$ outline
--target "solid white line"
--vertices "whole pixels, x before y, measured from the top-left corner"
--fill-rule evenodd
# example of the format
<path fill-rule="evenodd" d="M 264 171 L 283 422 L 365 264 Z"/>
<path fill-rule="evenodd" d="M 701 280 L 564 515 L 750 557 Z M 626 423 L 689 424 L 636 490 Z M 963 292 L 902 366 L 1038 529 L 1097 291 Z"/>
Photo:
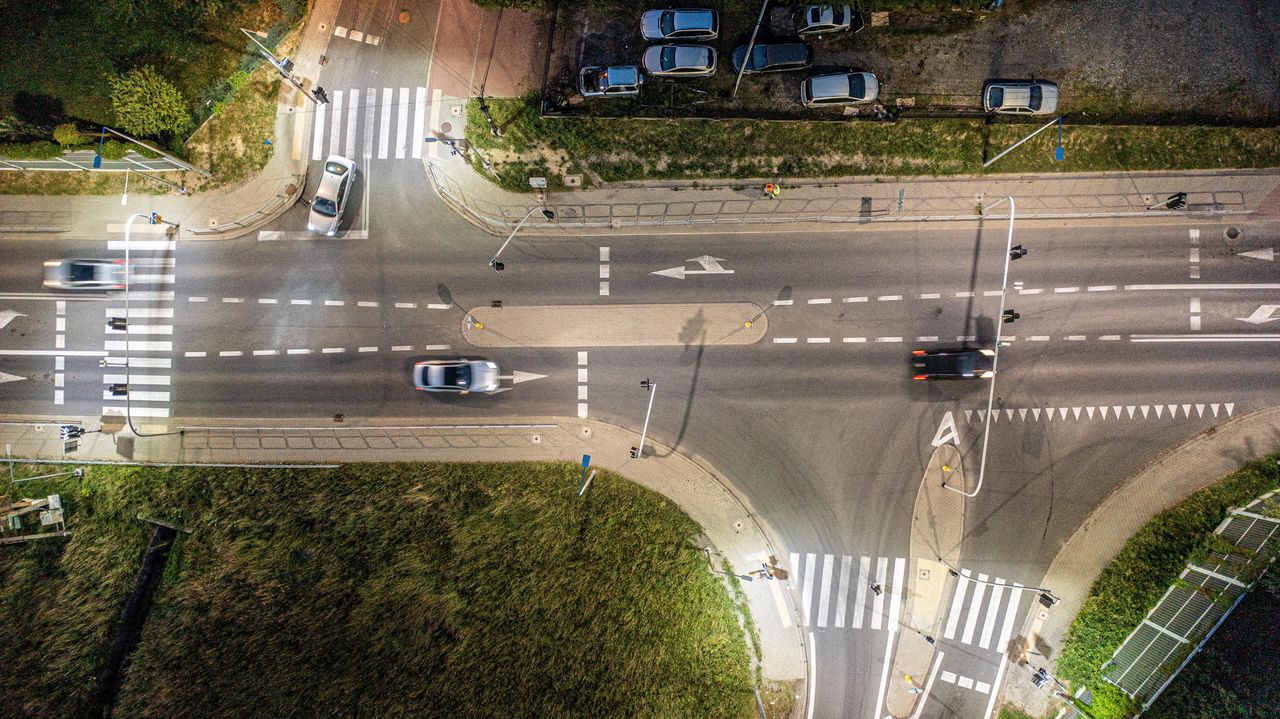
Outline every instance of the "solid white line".
<path fill-rule="evenodd" d="M 243 355 L 243 351 L 220 351 L 219 354 L 220 357 L 237 357 Z"/>
<path fill-rule="evenodd" d="M 252 356 L 273 356 L 278 355 L 278 350 L 270 349 L 268 350 L 256 350 L 252 351 Z"/>
<path fill-rule="evenodd" d="M 964 598 L 969 582 L 968 578 L 970 571 L 966 569 L 962 571 L 958 581 L 944 632 L 944 638 L 949 640 L 954 639 L 960 616 L 961 610 L 964 604 Z"/>
<path fill-rule="evenodd" d="M 1117 287 L 1116 285 L 1101 285 L 1099 286 L 1088 286 L 1087 289 L 1088 292 L 1115 291 Z"/>
<path fill-rule="evenodd" d="M 426 87 L 418 86 L 415 90 L 415 96 L 413 122 L 413 131 L 411 139 L 412 145 L 412 158 L 417 159 L 421 158 L 427 111 L 426 104 Z"/>
<path fill-rule="evenodd" d="M 830 554 L 824 554 L 823 565 L 823 576 L 821 588 L 819 593 L 818 626 L 824 628 L 827 624 L 831 585 L 833 577 L 833 566 L 834 556 Z"/>
<path fill-rule="evenodd" d="M 940 299 L 940 293 L 924 293 L 919 295 L 919 299 Z"/>
<path fill-rule="evenodd" d="M 385 87 L 383 89 L 381 108 L 381 118 L 379 140 L 378 159 L 387 159 L 390 140 L 392 103 L 393 103 L 393 88 Z"/>
<path fill-rule="evenodd" d="M 882 616 L 885 597 L 884 587 L 886 580 L 888 561 L 887 557 L 881 557 L 877 559 L 875 583 L 881 587 L 881 591 L 875 594 L 873 601 L 871 621 L 871 629 L 876 630 L 881 628 L 883 618 Z"/>
<path fill-rule="evenodd" d="M 375 346 L 362 346 L 358 348 L 358 352 L 363 352 L 361 353 L 370 352 L 375 352 L 379 349 Z"/>
<path fill-rule="evenodd" d="M 850 578 L 852 557 L 848 555 L 842 555 L 839 583 L 837 590 L 837 604 L 835 622 L 836 628 L 844 628 L 845 622 L 847 603 L 848 587 Z"/>
<path fill-rule="evenodd" d="M 784 338 L 782 337 L 774 337 L 774 343 L 783 344 L 789 344 L 797 342 L 797 338 L 791 337 Z"/>
<path fill-rule="evenodd" d="M 983 719 L 992 719 L 995 706 L 1000 687 L 1006 667 L 1008 659 L 1008 653 L 1003 651 L 1000 653 L 1001 659 L 988 704 L 986 709 L 983 715 Z"/>
<path fill-rule="evenodd" d="M 802 602 L 801 623 L 807 626 L 811 625 L 810 616 L 811 605 L 816 558 L 815 553 L 806 553 L 802 595 Z"/>
<path fill-rule="evenodd" d="M 341 144 L 342 136 L 341 129 L 344 92 L 341 90 L 335 90 L 331 101 L 333 114 L 332 119 L 330 139 L 330 154 L 342 154 Z"/>
<path fill-rule="evenodd" d="M 806 304 L 812 305 L 827 304 L 831 304 L 832 302 L 831 298 L 817 298 L 813 299 L 809 299 Z"/>
<path fill-rule="evenodd" d="M 1280 342 L 1280 334 L 1199 334 L 1195 335 L 1130 335 L 1130 342 L 1172 343 L 1185 342 Z"/>
<path fill-rule="evenodd" d="M 862 628 L 865 611 L 865 598 L 869 583 L 870 558 L 863 555 L 860 559 L 859 571 L 852 627 L 856 629 Z"/>
<path fill-rule="evenodd" d="M 989 575 L 979 573 L 975 584 L 973 596 L 970 602 L 964 630 L 961 639 L 961 643 L 971 644 L 979 614 L 982 612 L 982 603 L 987 585 L 985 584 Z"/>
<path fill-rule="evenodd" d="M 899 613 L 904 597 L 906 586 L 905 577 L 906 563 L 904 558 L 894 558 L 894 572 L 892 584 L 893 594 L 890 598 L 889 616 L 887 630 L 892 633 L 899 630 Z"/>
<path fill-rule="evenodd" d="M 882 673 L 877 699 L 874 717 L 880 717 L 886 691 L 889 671 L 891 662 L 891 654 L 896 633 L 888 633 L 886 636 L 886 643 Z"/>
<path fill-rule="evenodd" d="M 409 88 L 401 87 L 399 90 L 399 99 L 397 123 L 396 146 L 395 155 L 396 159 L 404 159 L 406 155 L 408 135 L 409 103 Z"/>
<path fill-rule="evenodd" d="M 940 650 L 935 658 L 933 666 L 923 692 L 917 699 L 916 708 L 910 719 L 919 719 L 926 703 L 943 659 L 946 654 Z"/>
<path fill-rule="evenodd" d="M 809 632 L 809 671 L 810 683 L 806 714 L 806 719 L 812 719 L 816 697 L 816 679 L 817 675 L 816 666 L 816 653 L 814 632 Z"/>
<path fill-rule="evenodd" d="M 1125 285 L 1124 290 L 1129 291 L 1202 290 L 1280 290 L 1280 283 L 1252 283 L 1230 284 L 1216 284 L 1186 283 L 1184 284 L 1143 284 Z"/>
<path fill-rule="evenodd" d="M 356 148 L 356 140 L 357 110 L 361 103 L 361 89 L 351 89 L 349 92 L 349 103 L 347 120 L 346 149 L 347 156 L 351 158 L 357 157 Z"/>
<path fill-rule="evenodd" d="M 794 300 L 788 299 L 786 300 L 774 300 L 772 305 L 779 306 L 789 306 L 793 305 Z"/>
<path fill-rule="evenodd" d="M 168 408 L 139 406 L 141 407 L 130 407 L 129 414 L 134 417 L 157 417 L 161 418 L 170 417 Z M 125 406 L 104 406 L 102 412 L 102 416 L 125 416 Z"/>
<path fill-rule="evenodd" d="M 810 337 L 806 339 L 807 343 L 830 343 L 830 337 Z"/>
<path fill-rule="evenodd" d="M 983 649 L 989 649 L 997 615 L 1004 590 L 1005 579 L 997 578 L 993 587 L 986 617 L 979 640 L 979 647 Z"/>
<path fill-rule="evenodd" d="M 313 125 L 313 137 L 312 160 L 317 161 L 321 160 L 323 153 L 323 134 L 325 122 L 325 104 L 316 104 L 314 108 L 315 115 Z"/>
<path fill-rule="evenodd" d="M 340 347 L 328 347 L 321 350 L 322 354 L 339 353 L 345 352 L 345 349 Z"/>
<path fill-rule="evenodd" d="M 102 380 L 104 384 L 125 383 L 143 385 L 171 385 L 170 375 L 146 375 L 131 373 L 129 375 L 119 374 L 104 374 Z"/>

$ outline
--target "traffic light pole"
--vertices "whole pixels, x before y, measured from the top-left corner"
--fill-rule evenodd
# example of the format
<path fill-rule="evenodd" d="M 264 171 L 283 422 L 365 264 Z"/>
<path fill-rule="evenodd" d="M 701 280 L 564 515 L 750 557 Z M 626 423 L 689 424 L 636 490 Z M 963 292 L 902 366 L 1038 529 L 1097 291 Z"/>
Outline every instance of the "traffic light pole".
<path fill-rule="evenodd" d="M 141 437 L 162 436 L 174 434 L 183 434 L 182 430 L 158 433 L 142 433 L 132 424 L 130 376 L 131 370 L 129 330 L 128 325 L 130 317 L 129 303 L 130 275 L 130 246 L 131 228 L 134 221 L 139 218 L 144 218 L 153 224 L 161 223 L 177 226 L 173 223 L 165 223 L 159 215 L 155 213 L 146 214 L 142 213 L 133 213 L 126 222 L 124 236 L 125 267 L 124 283 L 125 301 L 124 305 L 125 359 L 124 365 L 125 373 L 125 382 L 126 420 L 131 432 L 135 435 Z"/>

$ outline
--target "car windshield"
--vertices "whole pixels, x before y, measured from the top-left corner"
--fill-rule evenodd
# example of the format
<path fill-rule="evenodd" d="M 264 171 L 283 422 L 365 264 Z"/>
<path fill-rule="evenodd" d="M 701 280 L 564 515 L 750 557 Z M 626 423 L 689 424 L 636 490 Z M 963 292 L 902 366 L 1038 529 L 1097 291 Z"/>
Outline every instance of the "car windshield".
<path fill-rule="evenodd" d="M 331 174 L 338 176 L 345 175 L 348 169 L 345 165 L 335 162 L 327 162 L 325 166 L 325 172 Z"/>
<path fill-rule="evenodd" d="M 663 36 L 670 36 L 675 30 L 675 14 L 672 12 L 663 12 L 660 19 L 660 26 Z"/>
<path fill-rule="evenodd" d="M 866 97 L 866 89 L 864 77 L 861 73 L 855 73 L 850 75 L 849 79 L 850 95 L 855 98 L 860 99 Z"/>
<path fill-rule="evenodd" d="M 471 371 L 468 365 L 444 367 L 442 374 L 442 385 L 468 388 L 471 382 Z"/>
<path fill-rule="evenodd" d="M 335 217 L 337 212 L 336 203 L 331 199 L 316 197 L 312 204 L 312 208 L 318 213 L 327 217 Z"/>
<path fill-rule="evenodd" d="M 95 279 L 95 266 L 87 263 L 82 263 L 74 262 L 69 264 L 68 271 L 68 277 L 72 282 L 91 281 Z"/>
<path fill-rule="evenodd" d="M 845 18 L 844 11 L 844 7 L 835 7 L 833 10 L 833 22 L 836 24 L 843 24 Z"/>
<path fill-rule="evenodd" d="M 1003 98 L 1004 92 L 1003 88 L 997 86 L 991 88 L 989 94 L 989 105 L 992 107 L 1001 107 L 1003 104 Z"/>
<path fill-rule="evenodd" d="M 1034 86 L 1030 88 L 1030 99 L 1028 105 L 1032 110 L 1040 110 L 1042 103 L 1042 89 L 1038 86 Z"/>

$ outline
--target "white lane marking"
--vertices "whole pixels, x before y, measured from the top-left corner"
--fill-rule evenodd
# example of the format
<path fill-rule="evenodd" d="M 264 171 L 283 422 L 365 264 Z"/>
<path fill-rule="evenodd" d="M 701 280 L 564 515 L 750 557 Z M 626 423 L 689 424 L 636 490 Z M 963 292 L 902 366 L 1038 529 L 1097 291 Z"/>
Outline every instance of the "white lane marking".
<path fill-rule="evenodd" d="M 342 113 L 344 94 L 344 90 L 335 90 L 331 101 L 332 107 L 332 121 L 330 131 L 330 146 L 329 150 L 330 154 L 342 155 L 341 145 L 342 135 L 341 131 L 342 119 Z"/>
<path fill-rule="evenodd" d="M 188 297 L 188 302 L 199 303 L 207 302 L 207 297 L 197 296 Z"/>
<path fill-rule="evenodd" d="M 1194 297 L 1189 299 L 1189 312 L 1195 314 L 1200 313 L 1201 311 L 1200 299 L 1198 297 Z"/>
<path fill-rule="evenodd" d="M 385 87 L 383 89 L 381 108 L 381 118 L 379 140 L 378 159 L 387 159 L 390 140 L 391 121 L 391 117 L 393 98 L 393 88 Z"/>
<path fill-rule="evenodd" d="M 426 87 L 418 86 L 415 90 L 415 95 L 413 119 L 413 129 L 411 137 L 412 149 L 411 158 L 416 159 L 422 158 L 422 148 L 427 114 L 426 101 Z"/>
<path fill-rule="evenodd" d="M 236 297 L 224 297 L 220 299 L 224 303 L 243 303 L 244 298 Z"/>
<path fill-rule="evenodd" d="M 394 307 L 402 309 L 417 309 L 417 303 L 398 302 L 394 303 Z"/>
<path fill-rule="evenodd" d="M 169 417 L 169 412 L 168 408 L 140 406 L 131 406 L 128 413 L 134 417 L 151 417 L 164 418 Z M 125 406 L 104 406 L 102 412 L 102 416 L 125 416 Z"/>
<path fill-rule="evenodd" d="M 1117 289 L 1117 285 L 1101 285 L 1097 286 L 1088 286 L 1087 289 L 1088 292 L 1092 292 L 1113 291 Z"/>
<path fill-rule="evenodd" d="M 580 383 L 584 383 L 588 382 L 588 368 L 582 367 L 578 369 L 577 374 L 578 379 L 576 380 Z"/>
<path fill-rule="evenodd" d="M 347 157 L 353 158 L 357 157 L 356 146 L 357 109 L 361 103 L 361 89 L 349 89 L 349 102 L 347 119 L 346 148 Z"/>
<path fill-rule="evenodd" d="M 321 350 L 322 354 L 341 353 L 345 353 L 345 348 L 339 347 L 326 347 Z"/>
<path fill-rule="evenodd" d="M 1004 578 L 996 578 L 992 591 L 987 615 L 980 636 L 978 646 L 983 649 L 989 649 L 997 613 L 1003 596 L 1005 582 Z"/>
<path fill-rule="evenodd" d="M 170 375 L 146 375 L 131 373 L 129 375 L 119 374 L 104 374 L 102 380 L 104 384 L 110 384 L 123 383 L 143 385 L 162 385 L 166 386 L 171 384 Z"/>
<path fill-rule="evenodd" d="M 961 611 L 964 604 L 964 598 L 969 582 L 970 570 L 965 569 L 961 571 L 961 575 L 957 584 L 944 632 L 944 638 L 949 640 L 954 639 L 958 624 Z"/>
<path fill-rule="evenodd" d="M 1044 335 L 1040 335 L 1036 336 L 1031 336 L 1027 337 L 1027 341 L 1047 341 L 1051 339 L 1050 336 Z"/>
<path fill-rule="evenodd" d="M 408 137 L 409 101 L 409 88 L 402 86 L 399 90 L 399 98 L 397 122 L 396 144 L 395 155 L 396 159 L 404 159 L 406 155 Z"/>
<path fill-rule="evenodd" d="M 892 343 L 899 343 L 903 341 L 903 337 L 897 336 L 899 337 L 877 337 L 875 342 Z"/>
<path fill-rule="evenodd" d="M 378 307 L 380 303 L 373 301 L 358 301 L 357 304 L 358 307 Z"/>
<path fill-rule="evenodd" d="M 1000 688 L 1008 660 L 1008 653 L 1003 651 L 1000 654 L 1001 659 L 996 677 L 993 683 L 993 687 L 987 707 L 983 715 L 983 719 L 991 719 L 994 715 L 995 706 L 997 698 L 1000 692 Z"/>
<path fill-rule="evenodd" d="M 313 350 L 304 348 L 302 349 L 287 349 L 286 352 L 289 355 L 300 355 L 311 354 Z"/>
<path fill-rule="evenodd" d="M 60 389 L 56 389 L 54 393 L 54 405 L 60 405 L 64 404 L 64 390 Z"/>
<path fill-rule="evenodd" d="M 1060 287 L 1054 288 L 1054 294 L 1067 293 L 1074 293 L 1079 291 L 1079 286 L 1075 287 Z"/>
<path fill-rule="evenodd" d="M 1000 296 L 1003 291 L 1001 290 L 988 290 L 983 292 L 983 297 L 991 297 Z"/>
<path fill-rule="evenodd" d="M 831 304 L 832 302 L 831 298 L 816 298 L 807 300 L 807 304 L 812 305 L 827 304 Z"/>
<path fill-rule="evenodd" d="M 599 249 L 599 262 L 606 262 L 610 261 L 610 248 L 607 246 L 600 246 Z"/>
<path fill-rule="evenodd" d="M 1065 338 L 1069 341 L 1083 341 L 1087 340 L 1087 336 L 1083 335 L 1069 335 Z"/>
<path fill-rule="evenodd" d="M 974 680 L 970 677 L 964 676 L 960 676 L 957 684 L 962 688 L 967 689 L 972 688 Z"/>
<path fill-rule="evenodd" d="M 774 343 L 783 344 L 787 344 L 796 343 L 798 340 L 794 337 L 774 337 Z"/>
<path fill-rule="evenodd" d="M 414 348 L 410 345 L 396 345 L 391 347 L 391 351 L 409 351 Z"/>
<path fill-rule="evenodd" d="M 253 350 L 252 353 L 253 356 L 273 356 L 278 354 L 278 350 L 269 349 L 267 350 Z"/>
<path fill-rule="evenodd" d="M 974 686 L 974 690 L 980 693 L 986 694 L 990 692 L 991 685 L 985 682 L 979 681 L 975 681 Z"/>
<path fill-rule="evenodd" d="M 966 292 L 956 292 L 955 295 L 956 298 L 971 298 L 975 296 L 975 292 L 968 291 Z"/>
<path fill-rule="evenodd" d="M 308 306 L 312 304 L 312 301 L 308 299 L 291 299 L 290 302 L 291 305 L 299 305 Z"/>
<path fill-rule="evenodd" d="M 164 402 L 169 401 L 170 392 L 160 391 L 143 391 L 130 388 L 128 391 L 128 399 L 136 402 L 141 401 Z M 111 389 L 104 389 L 102 399 L 124 401 L 127 399 L 123 396 L 118 397 L 112 394 Z"/>
<path fill-rule="evenodd" d="M 824 554 L 823 565 L 823 576 L 821 588 L 819 593 L 818 626 L 823 627 L 827 626 L 831 584 L 833 577 L 833 565 L 834 557 L 830 554 Z"/>
<path fill-rule="evenodd" d="M 184 356 L 189 357 L 206 357 L 208 353 L 201 351 L 189 351 L 184 353 Z"/>
<path fill-rule="evenodd" d="M 1044 290 L 1041 288 L 1034 289 L 1021 289 L 1017 292 L 1021 295 L 1032 295 L 1041 294 Z"/>
<path fill-rule="evenodd" d="M 837 603 L 835 621 L 835 626 L 842 629 L 845 625 L 845 621 L 847 606 L 848 587 L 850 579 L 852 557 L 848 555 L 842 555 L 841 561 L 839 582 L 837 589 Z"/>
<path fill-rule="evenodd" d="M 774 300 L 773 303 L 774 306 L 789 306 L 793 305 L 794 301 L 790 299 L 784 300 Z"/>
<path fill-rule="evenodd" d="M 881 709 L 884 704 L 884 699 L 887 687 L 888 678 L 891 662 L 891 655 L 896 633 L 886 633 L 886 644 L 884 656 L 882 662 L 883 669 L 875 708 L 874 717 L 881 717 Z"/>
<path fill-rule="evenodd" d="M 318 161 L 322 159 L 323 153 L 323 137 L 325 122 L 325 104 L 314 104 L 313 138 L 312 161 Z"/>
<path fill-rule="evenodd" d="M 923 293 L 918 296 L 921 300 L 925 299 L 940 299 L 941 296 L 940 293 Z"/>
<path fill-rule="evenodd" d="M 445 351 L 450 350 L 451 346 L 447 344 L 430 344 L 423 347 L 424 351 Z"/>
<path fill-rule="evenodd" d="M 346 37 L 348 32 L 348 28 L 341 26 L 336 26 L 333 31 L 333 35 L 337 37 Z"/>
<path fill-rule="evenodd" d="M 588 361 L 588 353 L 584 351 L 578 351 L 577 354 L 577 365 L 586 365 Z M 581 381 L 586 381 L 584 380 L 578 380 Z"/>
<path fill-rule="evenodd" d="M 131 238 L 127 246 L 131 252 L 144 251 L 152 251 L 171 252 L 176 249 L 176 240 L 135 240 Z M 126 249 L 124 240 L 108 240 L 108 250 L 118 251 L 122 251 Z"/>
<path fill-rule="evenodd" d="M 916 342 L 935 342 L 939 341 L 939 336 L 920 336 L 915 339 Z"/>
<path fill-rule="evenodd" d="M 845 337 L 841 340 L 845 343 L 865 343 L 867 338 L 863 337 Z"/>
<path fill-rule="evenodd" d="M 886 557 L 878 557 L 877 561 L 875 579 L 875 583 L 880 587 L 881 591 L 875 593 L 873 601 L 871 621 L 871 629 L 876 630 L 881 628 L 883 617 L 883 610 L 885 598 L 885 592 L 884 587 L 886 583 L 888 560 Z"/>
<path fill-rule="evenodd" d="M 923 692 L 917 700 L 915 710 L 911 716 L 911 719 L 919 719 L 926 703 L 946 652 L 939 650 L 935 659 Z M 952 675 L 953 680 L 955 675 Z"/>
<path fill-rule="evenodd" d="M 886 295 L 878 296 L 877 299 L 879 301 L 898 301 L 903 299 L 903 296 L 899 294 L 900 295 Z"/>
<path fill-rule="evenodd" d="M 865 602 L 866 592 L 869 586 L 870 558 L 863 555 L 860 559 L 859 569 L 852 627 L 856 629 L 862 629 L 865 610 Z"/>
<path fill-rule="evenodd" d="M 588 416 L 588 404 L 584 402 L 577 404 L 577 415 L 579 418 L 586 419 Z"/>
<path fill-rule="evenodd" d="M 259 304 L 277 304 L 279 300 L 272 298 L 259 298 L 258 301 Z"/>
<path fill-rule="evenodd" d="M 372 158 L 373 154 L 373 141 L 377 110 L 377 92 L 375 88 L 367 88 L 365 93 L 366 101 L 365 99 L 366 107 L 364 129 L 363 155 L 366 161 Z"/>
<path fill-rule="evenodd" d="M 577 390 L 577 399 L 584 401 L 588 399 L 588 385 L 578 385 Z"/>
<path fill-rule="evenodd" d="M 237 357 L 243 355 L 243 351 L 221 351 L 218 353 L 220 357 Z"/>
<path fill-rule="evenodd" d="M 128 318 L 172 318 L 174 314 L 173 308 L 151 308 L 129 307 Z M 109 307 L 105 309 L 105 317 L 125 317 L 125 308 L 121 307 Z"/>
<path fill-rule="evenodd" d="M 811 630 L 809 633 L 809 673 L 810 679 L 809 694 L 807 704 L 806 719 L 812 719 L 816 697 L 816 679 L 817 675 L 816 666 L 816 651 L 814 634 Z"/>
<path fill-rule="evenodd" d="M 610 294 L 609 285 L 609 281 L 599 281 L 599 295 L 603 296 L 607 296 Z"/>
<path fill-rule="evenodd" d="M 1189 283 L 1182 284 L 1137 284 L 1124 286 L 1125 291 L 1165 291 L 1188 290 L 1202 291 L 1215 290 L 1280 290 L 1280 283 L 1249 283 L 1227 284 Z"/>
<path fill-rule="evenodd" d="M 439 303 L 430 303 L 426 305 L 426 309 L 439 310 L 447 310 L 451 308 L 451 305 L 447 304 Z"/>
<path fill-rule="evenodd" d="M 599 264 L 599 273 L 598 277 L 601 279 L 608 279 L 610 275 L 609 273 L 610 271 L 608 264 Z"/>
<path fill-rule="evenodd" d="M 1172 343 L 1187 342 L 1275 342 L 1280 341 L 1280 334 L 1196 334 L 1192 335 L 1130 335 L 1130 342 Z"/>
<path fill-rule="evenodd" d="M 158 351 L 167 352 L 172 351 L 172 343 L 168 341 L 158 341 L 128 340 L 128 349 L 131 351 Z M 117 350 L 124 351 L 126 347 L 126 341 L 122 340 L 106 340 L 104 343 L 104 349 L 108 351 Z"/>
<path fill-rule="evenodd" d="M 357 351 L 363 353 L 373 352 L 377 352 L 378 348 L 375 346 L 360 346 Z"/>
<path fill-rule="evenodd" d="M 1200 252 L 1198 247 L 1191 247 L 1189 255 L 1189 261 L 1192 263 L 1196 263 L 1200 262 Z"/>
<path fill-rule="evenodd" d="M 1115 341 L 1121 339 L 1121 335 L 1103 335 L 1099 337 L 1099 340 L 1106 341 Z"/>
<path fill-rule="evenodd" d="M 807 553 L 805 559 L 805 565 L 802 594 L 802 609 L 801 616 L 802 624 L 807 626 L 811 624 L 810 617 L 813 586 L 813 577 L 815 569 L 816 557 L 815 553 Z"/>
<path fill-rule="evenodd" d="M 325 300 L 324 303 L 325 306 L 344 306 L 346 301 L 341 300 Z"/>
<path fill-rule="evenodd" d="M 1189 317 L 1190 323 L 1190 330 L 1195 331 L 1199 331 L 1201 328 L 1201 317 L 1198 315 L 1193 315 Z"/>
<path fill-rule="evenodd" d="M 842 302 L 847 303 L 861 303 L 868 302 L 869 298 L 865 296 L 858 296 L 856 297 L 849 297 L 843 298 Z"/>
<path fill-rule="evenodd" d="M 954 684 L 957 678 L 956 674 L 952 672 L 945 670 L 941 672 L 940 678 L 944 681 Z"/>
<path fill-rule="evenodd" d="M 806 342 L 811 344 L 824 343 L 830 343 L 830 337 L 810 337 L 806 339 Z"/>

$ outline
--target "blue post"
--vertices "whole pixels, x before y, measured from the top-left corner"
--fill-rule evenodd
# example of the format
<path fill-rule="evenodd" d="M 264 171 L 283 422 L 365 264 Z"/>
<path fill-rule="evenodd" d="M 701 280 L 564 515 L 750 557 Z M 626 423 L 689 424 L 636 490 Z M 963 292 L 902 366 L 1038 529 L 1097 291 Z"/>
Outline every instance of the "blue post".
<path fill-rule="evenodd" d="M 1063 120 L 1061 116 L 1058 119 L 1058 144 L 1055 151 L 1055 161 L 1063 161 L 1065 157 L 1065 152 L 1062 144 Z"/>
<path fill-rule="evenodd" d="M 587 471 L 590 463 L 590 455 L 584 454 L 582 457 L 582 471 L 580 479 L 579 493 L 580 495 L 586 480 Z"/>
<path fill-rule="evenodd" d="M 103 144 L 105 138 L 105 126 L 103 126 L 100 135 L 100 142 L 97 154 L 95 156 L 93 163 L 93 167 L 100 170 L 102 158 L 101 156 Z"/>

